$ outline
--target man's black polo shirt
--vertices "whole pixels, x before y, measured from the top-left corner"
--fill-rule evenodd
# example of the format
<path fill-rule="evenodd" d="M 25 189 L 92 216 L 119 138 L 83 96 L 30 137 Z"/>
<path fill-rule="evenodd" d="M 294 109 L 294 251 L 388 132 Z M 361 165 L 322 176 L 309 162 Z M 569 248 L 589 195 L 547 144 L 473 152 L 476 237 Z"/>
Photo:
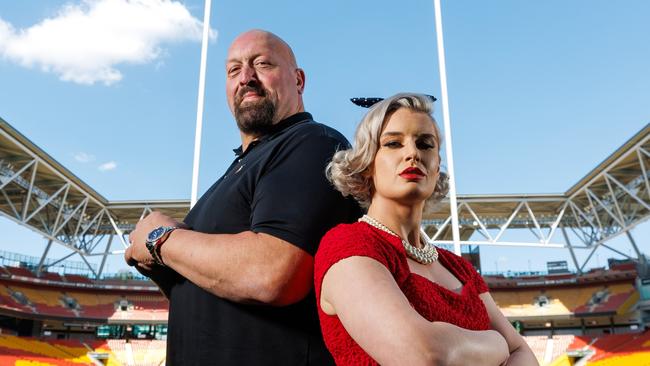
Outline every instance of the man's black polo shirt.
<path fill-rule="evenodd" d="M 361 214 L 354 200 L 343 198 L 326 179 L 324 171 L 334 152 L 348 147 L 348 142 L 340 133 L 324 125 L 314 122 L 310 114 L 302 112 L 278 123 L 271 133 L 250 144 L 246 151 L 236 150 L 238 156 L 225 173 L 200 199 L 186 217 L 185 223 L 198 232 L 232 234 L 248 231 L 270 234 L 299 247 L 313 256 L 322 236 L 337 223 L 355 221 Z M 259 305 L 245 305 L 225 300 L 205 291 L 186 279 L 181 278 L 171 287 L 167 361 L 168 365 L 327 365 L 334 363 L 322 342 L 313 291 L 303 300 L 287 307 L 275 307 Z"/>

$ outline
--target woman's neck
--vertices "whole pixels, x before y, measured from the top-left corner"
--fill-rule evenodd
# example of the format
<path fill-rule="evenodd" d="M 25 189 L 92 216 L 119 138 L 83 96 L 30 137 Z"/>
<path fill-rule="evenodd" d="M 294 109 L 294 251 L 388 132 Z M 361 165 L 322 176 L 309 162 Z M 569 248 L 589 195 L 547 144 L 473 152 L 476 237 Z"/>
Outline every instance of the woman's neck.
<path fill-rule="evenodd" d="M 414 246 L 421 247 L 420 240 L 420 226 L 424 202 L 416 205 L 403 205 L 390 200 L 379 198 L 375 198 L 371 203 L 368 210 L 368 215 L 375 219 L 384 225 Z"/>

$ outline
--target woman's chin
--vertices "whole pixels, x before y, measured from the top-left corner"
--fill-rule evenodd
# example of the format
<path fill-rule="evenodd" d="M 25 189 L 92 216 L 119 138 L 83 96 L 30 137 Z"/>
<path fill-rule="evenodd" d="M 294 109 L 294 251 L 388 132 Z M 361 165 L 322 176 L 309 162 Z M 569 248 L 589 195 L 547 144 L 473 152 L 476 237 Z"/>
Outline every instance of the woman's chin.
<path fill-rule="evenodd" d="M 402 205 L 417 206 L 423 204 L 430 195 L 420 190 L 411 190 L 405 193 L 397 197 L 396 196 L 394 200 Z"/>

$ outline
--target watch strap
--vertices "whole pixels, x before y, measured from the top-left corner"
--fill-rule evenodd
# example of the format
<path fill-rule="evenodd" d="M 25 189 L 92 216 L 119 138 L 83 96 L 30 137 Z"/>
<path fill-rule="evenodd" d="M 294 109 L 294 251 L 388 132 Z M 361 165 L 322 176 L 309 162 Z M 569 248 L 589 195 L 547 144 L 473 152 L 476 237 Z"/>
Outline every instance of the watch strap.
<path fill-rule="evenodd" d="M 153 230 L 157 230 L 161 228 L 165 231 L 159 238 L 154 241 L 147 241 L 146 245 L 155 263 L 161 266 L 166 266 L 163 261 L 161 255 L 160 251 L 163 243 L 167 240 L 169 236 L 174 230 L 179 228 L 174 226 L 167 226 L 163 227 L 160 227 Z"/>

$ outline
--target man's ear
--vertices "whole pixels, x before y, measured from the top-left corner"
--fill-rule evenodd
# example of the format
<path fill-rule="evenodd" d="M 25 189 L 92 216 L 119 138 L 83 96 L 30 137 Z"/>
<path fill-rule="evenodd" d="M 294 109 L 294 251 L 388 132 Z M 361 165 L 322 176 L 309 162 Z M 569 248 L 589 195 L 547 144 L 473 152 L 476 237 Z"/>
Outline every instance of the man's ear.
<path fill-rule="evenodd" d="M 302 95 L 304 91 L 306 78 L 304 71 L 300 68 L 296 68 L 296 85 L 298 89 L 298 94 Z"/>

